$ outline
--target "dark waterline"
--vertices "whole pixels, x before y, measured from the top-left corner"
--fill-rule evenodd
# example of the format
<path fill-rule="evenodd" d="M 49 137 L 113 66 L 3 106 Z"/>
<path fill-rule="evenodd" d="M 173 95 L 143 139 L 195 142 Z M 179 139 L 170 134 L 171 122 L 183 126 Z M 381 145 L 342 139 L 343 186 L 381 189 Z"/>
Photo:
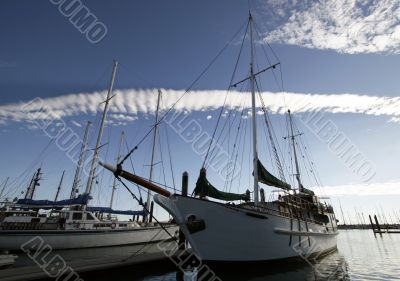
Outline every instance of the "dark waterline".
<path fill-rule="evenodd" d="M 252 281 L 265 280 L 324 280 L 328 281 L 341 280 L 400 280 L 400 234 L 385 234 L 374 236 L 371 230 L 341 230 L 338 239 L 338 250 L 330 254 L 319 260 L 315 261 L 296 263 L 286 263 L 278 265 L 259 265 L 255 266 L 243 265 L 237 265 L 221 269 L 213 269 L 218 277 L 222 280 L 233 280 L 237 281 L 244 280 Z M 170 261 L 166 261 L 144 266 L 133 266 L 109 270 L 98 271 L 91 273 L 81 274 L 81 278 L 86 281 L 110 280 L 133 281 L 145 280 L 148 281 L 170 281 L 177 280 L 177 270 Z"/>

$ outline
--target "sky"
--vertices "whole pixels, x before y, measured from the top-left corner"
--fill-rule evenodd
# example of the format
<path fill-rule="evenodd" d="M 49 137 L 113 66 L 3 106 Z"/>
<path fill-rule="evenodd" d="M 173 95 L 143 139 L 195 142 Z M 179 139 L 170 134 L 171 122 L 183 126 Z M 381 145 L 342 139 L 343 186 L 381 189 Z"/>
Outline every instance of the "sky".
<path fill-rule="evenodd" d="M 321 1 L 241 1 L 237 0 L 205 1 L 73 1 L 42 0 L 38 1 L 6 0 L 0 3 L 0 154 L 0 184 L 10 177 L 2 198 L 21 197 L 35 170 L 41 166 L 43 170 L 43 180 L 35 195 L 37 199 L 53 199 L 63 170 L 67 173 L 61 189 L 61 197 L 68 197 L 76 166 L 59 139 L 40 126 L 48 119 L 34 112 L 43 106 L 58 119 L 52 130 L 60 132 L 63 127 L 82 139 L 86 121 L 94 122 L 89 135 L 91 150 L 94 146 L 114 59 L 120 62 L 116 77 L 115 89 L 102 140 L 101 159 L 115 164 L 121 130 L 125 132 L 123 154 L 136 145 L 151 127 L 154 121 L 158 89 L 162 89 L 161 116 L 179 99 L 223 48 L 223 52 L 176 105 L 173 111 L 182 120 L 183 127 L 169 118 L 160 126 L 155 169 L 155 180 L 180 189 L 182 171 L 189 171 L 191 191 L 203 162 L 203 154 L 197 150 L 196 142 L 190 140 L 190 130 L 198 129 L 211 136 L 227 94 L 227 106 L 222 115 L 219 129 L 233 116 L 230 135 L 224 131 L 219 143 L 230 156 L 238 121 L 243 119 L 242 159 L 237 161 L 241 169 L 240 176 L 228 187 L 218 169 L 208 168 L 208 176 L 216 187 L 234 192 L 243 192 L 251 186 L 251 136 L 244 137 L 250 118 L 248 110 L 250 94 L 239 92 L 242 88 L 227 92 L 240 48 L 244 29 L 248 16 L 249 4 L 255 23 L 256 59 L 260 61 L 259 70 L 275 62 L 281 63 L 274 72 L 268 71 L 259 76 L 263 100 L 268 110 L 283 157 L 288 158 L 288 144 L 282 137 L 287 136 L 284 113 L 290 107 L 307 148 L 299 157 L 306 161 L 308 156 L 312 158 L 313 168 L 302 167 L 304 182 L 319 194 L 329 196 L 339 215 L 340 202 L 348 220 L 356 221 L 356 212 L 366 214 L 385 213 L 387 217 L 399 215 L 400 183 L 397 161 L 400 157 L 400 104 L 398 84 L 400 41 L 400 4 L 395 1 L 341 0 Z M 123 167 L 147 178 L 149 174 L 151 139 L 147 137 Z M 113 178 L 108 172 L 101 170 L 93 191 L 93 204 L 108 206 Z M 259 153 L 267 168 L 275 172 L 264 133 L 263 116 L 258 113 Z M 137 208 L 137 204 L 120 186 L 114 204 L 120 209 Z M 234 81 L 244 78 L 248 72 L 248 47 L 243 47 Z M 79 23 L 76 14 L 81 9 L 92 15 L 92 25 L 85 29 L 84 22 Z M 293 165 L 287 159 L 288 179 L 293 185 Z M 312 173 L 318 174 L 319 187 L 309 179 Z M 349 152 L 334 146 L 343 140 Z M 82 178 L 80 191 L 84 191 L 86 178 Z M 139 197 L 137 186 L 129 185 Z M 243 106 L 245 114 L 240 116 Z M 261 105 L 258 98 L 258 112 Z"/>

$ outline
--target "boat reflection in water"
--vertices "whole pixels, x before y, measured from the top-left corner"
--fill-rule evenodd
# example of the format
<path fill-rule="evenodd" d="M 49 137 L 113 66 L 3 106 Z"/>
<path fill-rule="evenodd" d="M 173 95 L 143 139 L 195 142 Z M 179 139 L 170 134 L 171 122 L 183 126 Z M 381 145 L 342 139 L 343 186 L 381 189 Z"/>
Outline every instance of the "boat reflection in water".
<path fill-rule="evenodd" d="M 141 275 L 131 266 L 145 264 L 151 262 L 154 268 L 154 263 L 158 264 L 167 263 L 168 259 L 160 249 L 173 246 L 174 242 L 166 240 L 155 243 L 146 243 L 140 244 L 109 247 L 57 250 L 51 251 L 45 259 L 46 261 L 56 257 L 64 262 L 66 267 L 69 267 L 80 276 L 87 274 L 89 275 L 87 280 L 92 280 L 92 275 L 98 275 L 102 278 L 97 278 L 96 280 L 123 280 L 123 277 L 115 279 L 114 276 L 118 275 L 120 271 L 119 267 L 125 268 L 129 268 L 129 274 L 135 276 Z M 48 278 L 46 271 L 42 270 L 40 266 L 41 260 L 37 261 L 24 254 L 18 254 L 18 258 L 12 268 L 0 270 L 0 280 L 30 280 L 38 278 Z M 39 253 L 39 258 L 43 257 Z M 126 270 L 121 270 L 127 274 Z M 104 275 L 109 277 L 104 279 Z"/>
<path fill-rule="evenodd" d="M 201 270 L 197 272 L 197 279 L 192 280 L 220 280 L 251 281 L 266 280 L 270 281 L 295 280 L 323 280 L 327 281 L 346 280 L 350 280 L 347 273 L 347 263 L 344 257 L 337 251 L 336 251 L 310 264 L 305 261 L 301 262 L 275 263 L 246 264 L 245 266 L 238 266 L 234 267 L 227 265 L 226 267 L 219 265 L 216 268 L 213 264 L 207 265 L 214 274 L 214 279 L 209 275 L 206 279 Z M 157 267 L 153 265 L 139 265 L 109 270 L 104 270 L 80 275 L 85 281 L 96 280 L 113 280 L 124 280 L 135 281 L 144 280 L 149 281 L 162 280 L 167 281 L 184 280 L 185 273 L 175 267 L 172 262 L 168 262 L 164 260 L 164 262 L 157 263 Z"/>
<path fill-rule="evenodd" d="M 261 280 L 275 281 L 288 280 L 324 280 L 328 281 L 339 280 L 350 280 L 348 276 L 347 265 L 344 257 L 337 251 L 336 251 L 318 260 L 310 261 L 286 263 L 282 263 L 270 265 L 266 264 L 262 265 L 256 265 L 248 267 L 239 267 L 236 269 L 225 270 L 227 269 L 216 269 L 216 275 L 222 280 L 246 280 L 250 281 Z"/>

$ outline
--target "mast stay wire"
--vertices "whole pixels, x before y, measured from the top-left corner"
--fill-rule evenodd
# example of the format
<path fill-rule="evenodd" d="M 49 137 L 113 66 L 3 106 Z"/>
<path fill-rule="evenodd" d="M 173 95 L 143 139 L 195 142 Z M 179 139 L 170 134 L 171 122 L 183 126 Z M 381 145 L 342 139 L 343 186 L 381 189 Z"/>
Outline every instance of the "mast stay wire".
<path fill-rule="evenodd" d="M 29 172 L 31 171 L 33 167 L 39 163 L 39 160 L 43 160 L 48 156 L 43 156 L 49 151 L 47 151 L 50 147 L 54 140 L 54 138 L 51 138 L 44 148 L 42 150 L 35 159 L 31 161 L 31 162 L 26 169 L 7 185 L 7 192 L 6 190 L 2 197 L 5 198 L 10 195 L 13 196 L 22 189 L 24 188 L 23 185 L 26 181 L 29 176 Z"/>
<path fill-rule="evenodd" d="M 227 91 L 225 95 L 223 106 L 222 106 L 212 135 L 209 147 L 208 147 L 202 166 L 204 168 L 206 164 L 207 159 L 217 131 L 222 114 L 225 108 L 225 106 L 228 94 L 232 86 L 231 86 L 235 76 L 240 59 L 242 52 L 244 44 L 245 39 L 248 31 L 250 22 L 248 20 L 247 22 L 245 32 L 243 36 L 238 56 L 235 63 L 234 69 L 232 73 L 231 77 Z M 216 146 L 214 146 L 212 151 L 214 151 Z"/>
<path fill-rule="evenodd" d="M 163 115 L 157 123 L 153 125 L 151 129 L 145 134 L 133 148 L 129 150 L 128 154 L 122 158 L 123 159 L 119 162 L 118 166 L 120 166 L 124 163 L 126 159 L 130 157 L 134 151 L 138 149 L 138 148 L 154 129 L 158 125 L 163 122 L 166 117 L 175 107 L 182 99 L 194 86 L 203 76 L 210 68 L 215 62 L 222 54 L 232 42 L 240 32 L 245 24 L 242 24 L 239 29 L 234 35 L 223 47 L 211 61 L 197 77 L 189 86 L 185 91 L 172 105 Z"/>
<path fill-rule="evenodd" d="M 227 180 L 225 182 L 226 189 L 228 189 L 228 184 L 229 186 L 229 191 L 230 191 L 232 184 L 233 179 L 236 169 L 237 159 L 239 151 L 238 140 L 238 138 L 240 143 L 239 133 L 241 133 L 241 128 L 243 121 L 243 116 L 245 108 L 245 102 L 246 96 L 243 96 L 243 100 L 241 106 L 241 112 L 239 116 L 239 120 L 232 149 L 232 156 L 229 161 L 228 164 L 229 165 L 227 169 L 229 173 L 230 171 L 231 173 L 231 177 L 230 180 L 227 176 Z M 233 168 L 232 173 L 230 166 L 233 161 Z M 231 159 L 235 158 L 234 159 L 234 160 Z"/>

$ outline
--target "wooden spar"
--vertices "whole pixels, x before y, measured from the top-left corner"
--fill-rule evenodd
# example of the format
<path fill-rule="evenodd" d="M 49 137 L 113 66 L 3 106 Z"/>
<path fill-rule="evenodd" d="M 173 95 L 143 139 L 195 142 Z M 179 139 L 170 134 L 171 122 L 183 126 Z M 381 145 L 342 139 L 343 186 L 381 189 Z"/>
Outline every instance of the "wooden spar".
<path fill-rule="evenodd" d="M 115 176 L 118 176 L 130 181 L 159 194 L 168 197 L 172 194 L 169 191 L 155 184 L 144 178 L 132 174 L 128 172 L 113 166 L 105 163 L 99 162 L 99 164 L 109 171 L 113 172 Z"/>

